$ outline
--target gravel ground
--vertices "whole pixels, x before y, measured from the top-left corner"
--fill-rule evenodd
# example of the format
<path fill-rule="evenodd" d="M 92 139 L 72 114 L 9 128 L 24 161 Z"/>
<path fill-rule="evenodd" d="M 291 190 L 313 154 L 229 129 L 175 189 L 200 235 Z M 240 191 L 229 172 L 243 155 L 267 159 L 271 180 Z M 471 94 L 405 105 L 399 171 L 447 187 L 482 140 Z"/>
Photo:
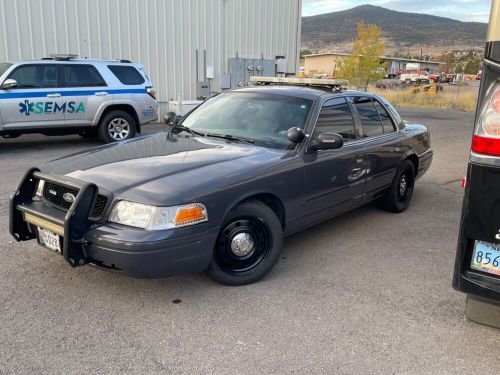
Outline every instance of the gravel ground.
<path fill-rule="evenodd" d="M 98 144 L 75 136 L 51 138 L 35 135 L 0 141 L 1 166 L 0 195 L 0 374 L 139 373 L 192 374 L 241 374 L 288 373 L 305 374 L 416 373 L 420 374 L 461 373 L 500 374 L 500 335 L 498 330 L 468 321 L 464 316 L 465 296 L 451 289 L 451 282 L 462 195 L 460 180 L 465 172 L 474 114 L 442 110 L 400 110 L 405 119 L 425 124 L 431 129 L 435 159 L 430 171 L 418 182 L 410 210 L 398 215 L 382 212 L 371 204 L 286 239 L 281 260 L 270 275 L 257 284 L 241 287 L 225 287 L 212 282 L 203 274 L 192 274 L 154 280 L 128 279 L 90 267 L 71 269 L 60 256 L 39 247 L 34 242 L 18 244 L 8 234 L 8 198 L 26 169 L 35 164 Z M 147 132 L 159 131 L 162 125 L 151 125 Z"/>

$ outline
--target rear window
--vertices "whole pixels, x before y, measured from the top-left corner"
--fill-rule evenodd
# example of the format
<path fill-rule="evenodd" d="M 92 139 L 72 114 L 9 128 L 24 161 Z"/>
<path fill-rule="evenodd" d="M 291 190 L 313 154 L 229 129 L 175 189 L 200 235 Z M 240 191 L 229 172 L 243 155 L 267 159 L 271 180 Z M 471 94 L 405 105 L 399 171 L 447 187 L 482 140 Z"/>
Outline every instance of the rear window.
<path fill-rule="evenodd" d="M 145 82 L 144 78 L 135 67 L 131 66 L 117 65 L 108 65 L 108 67 L 111 71 L 118 79 L 122 84 L 127 85 L 139 85 Z"/>
<path fill-rule="evenodd" d="M 105 82 L 98 72 L 93 66 L 85 64 L 69 64 L 62 66 L 62 73 L 65 87 L 85 87 L 106 86 Z"/>
<path fill-rule="evenodd" d="M 369 97 L 354 97 L 354 104 L 359 114 L 363 131 L 365 137 L 371 137 L 378 136 L 384 134 L 381 121 L 378 112 L 373 103 Z"/>

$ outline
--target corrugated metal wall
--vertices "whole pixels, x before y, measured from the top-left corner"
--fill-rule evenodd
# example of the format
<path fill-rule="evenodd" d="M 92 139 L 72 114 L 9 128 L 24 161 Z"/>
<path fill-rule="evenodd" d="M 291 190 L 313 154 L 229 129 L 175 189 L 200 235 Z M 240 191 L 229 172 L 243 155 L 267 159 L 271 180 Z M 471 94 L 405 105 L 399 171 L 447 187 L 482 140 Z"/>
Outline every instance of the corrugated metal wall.
<path fill-rule="evenodd" d="M 202 81 L 204 74 L 203 57 L 205 49 L 207 65 L 215 68 L 215 78 L 211 83 L 211 89 L 218 92 L 220 74 L 228 71 L 227 59 L 237 54 L 241 57 L 273 59 L 280 54 L 287 57 L 287 72 L 295 73 L 297 69 L 300 35 L 301 0 L 0 0 L 0 61 L 14 61 L 40 58 L 53 53 L 74 53 L 81 57 L 104 58 L 123 58 L 144 64 L 146 71 L 157 88 L 159 102 L 165 102 L 182 92 L 184 99 L 194 99 L 196 95 L 196 50 L 199 50 L 198 69 L 198 79 Z"/>

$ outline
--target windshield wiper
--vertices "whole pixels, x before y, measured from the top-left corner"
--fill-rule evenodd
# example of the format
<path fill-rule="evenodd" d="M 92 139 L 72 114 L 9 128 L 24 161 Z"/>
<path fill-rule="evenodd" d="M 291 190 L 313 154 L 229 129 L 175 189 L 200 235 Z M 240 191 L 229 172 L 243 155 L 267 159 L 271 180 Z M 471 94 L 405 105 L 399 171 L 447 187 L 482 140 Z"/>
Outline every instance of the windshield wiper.
<path fill-rule="evenodd" d="M 250 144 L 254 144 L 255 140 L 249 138 L 239 137 L 228 134 L 209 133 L 205 133 L 205 136 L 218 138 L 227 139 L 227 140 L 241 142 Z"/>
<path fill-rule="evenodd" d="M 189 133 L 194 136 L 196 136 L 196 135 L 205 137 L 206 135 L 206 134 L 192 129 L 183 125 L 179 124 L 176 124 L 172 126 L 171 131 L 176 130 L 185 131 Z"/>

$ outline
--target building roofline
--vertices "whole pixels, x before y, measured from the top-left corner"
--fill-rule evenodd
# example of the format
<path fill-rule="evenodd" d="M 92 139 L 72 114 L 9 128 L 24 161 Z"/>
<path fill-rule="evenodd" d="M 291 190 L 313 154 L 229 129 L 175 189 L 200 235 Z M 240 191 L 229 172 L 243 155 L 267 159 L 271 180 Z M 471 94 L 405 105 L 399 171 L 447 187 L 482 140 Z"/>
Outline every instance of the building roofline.
<path fill-rule="evenodd" d="M 444 65 L 447 63 L 437 61 L 429 60 L 412 59 L 408 58 L 389 56 L 381 55 L 383 56 L 380 56 L 381 59 L 392 60 L 411 62 L 422 63 L 427 63 Z M 326 53 L 310 54 L 302 56 L 305 58 L 310 57 L 326 56 L 330 55 L 335 56 L 342 56 L 346 57 L 348 56 L 352 56 L 353 54 L 346 53 L 328 52 L 324 52 Z"/>

